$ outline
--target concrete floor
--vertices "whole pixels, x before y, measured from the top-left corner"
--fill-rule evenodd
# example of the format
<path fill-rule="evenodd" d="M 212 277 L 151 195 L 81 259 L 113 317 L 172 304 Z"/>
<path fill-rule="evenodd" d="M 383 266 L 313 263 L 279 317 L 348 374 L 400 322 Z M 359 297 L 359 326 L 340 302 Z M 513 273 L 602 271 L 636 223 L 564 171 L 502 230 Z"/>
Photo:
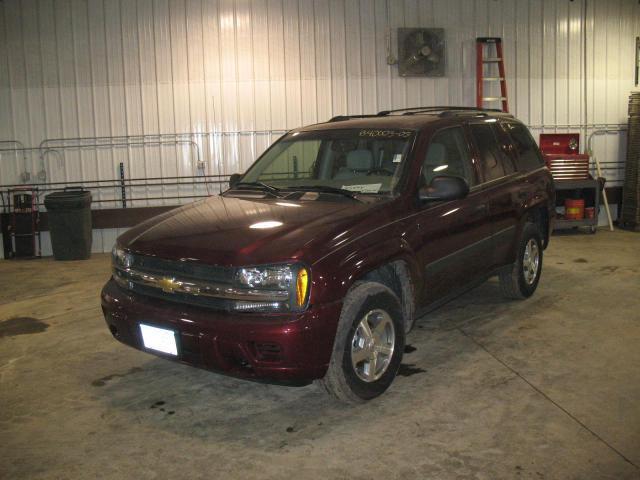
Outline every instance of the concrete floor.
<path fill-rule="evenodd" d="M 109 256 L 100 254 L 85 262 L 0 261 L 0 478 L 23 478 L 283 478 L 558 479 L 640 479 L 640 234 L 599 231 L 597 235 L 555 236 L 545 258 L 542 281 L 535 297 L 523 302 L 503 301 L 493 280 L 422 319 L 407 341 L 415 350 L 405 355 L 403 373 L 384 396 L 360 407 L 347 407 L 329 399 L 315 386 L 296 388 L 250 383 L 175 364 L 126 347 L 112 339 L 101 317 L 97 293 L 109 274 Z"/>

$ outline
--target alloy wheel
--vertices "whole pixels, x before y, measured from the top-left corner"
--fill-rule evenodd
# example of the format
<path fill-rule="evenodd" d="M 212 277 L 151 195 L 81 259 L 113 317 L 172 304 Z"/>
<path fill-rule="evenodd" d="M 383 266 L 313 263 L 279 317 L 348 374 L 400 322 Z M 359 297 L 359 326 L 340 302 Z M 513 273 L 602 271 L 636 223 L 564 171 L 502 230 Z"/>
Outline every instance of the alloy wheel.
<path fill-rule="evenodd" d="M 351 357 L 353 369 L 358 377 L 365 382 L 373 382 L 382 377 L 388 368 L 394 352 L 395 342 L 395 329 L 391 318 L 385 310 L 375 309 L 366 313 L 356 328 L 351 347 Z"/>
<path fill-rule="evenodd" d="M 530 238 L 526 245 L 523 258 L 523 271 L 525 280 L 528 285 L 532 285 L 535 281 L 538 273 L 538 269 L 540 261 L 540 253 L 538 243 L 532 238 Z"/>

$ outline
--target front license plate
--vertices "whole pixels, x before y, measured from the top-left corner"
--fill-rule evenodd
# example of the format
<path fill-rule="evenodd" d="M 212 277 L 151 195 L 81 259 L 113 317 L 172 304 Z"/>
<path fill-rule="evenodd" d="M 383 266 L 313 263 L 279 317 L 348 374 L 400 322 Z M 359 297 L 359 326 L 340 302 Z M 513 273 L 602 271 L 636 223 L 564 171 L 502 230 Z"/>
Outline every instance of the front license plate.
<path fill-rule="evenodd" d="M 156 327 L 144 324 L 140 324 L 140 328 L 143 342 L 145 348 L 176 356 L 178 355 L 175 331 Z"/>

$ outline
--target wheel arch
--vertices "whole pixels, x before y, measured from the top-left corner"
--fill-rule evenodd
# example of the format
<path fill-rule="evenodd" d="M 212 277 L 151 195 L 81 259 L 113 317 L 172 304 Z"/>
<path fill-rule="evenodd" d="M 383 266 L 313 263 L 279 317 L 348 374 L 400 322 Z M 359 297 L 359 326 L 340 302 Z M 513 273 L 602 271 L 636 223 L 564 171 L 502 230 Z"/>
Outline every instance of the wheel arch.
<path fill-rule="evenodd" d="M 528 221 L 535 224 L 539 227 L 543 242 L 543 249 L 546 249 L 549 243 L 550 233 L 550 219 L 548 207 L 545 203 L 540 202 L 531 206 L 525 210 L 520 227 L 520 233 Z"/>
<path fill-rule="evenodd" d="M 397 295 L 401 302 L 405 332 L 409 331 L 414 324 L 417 299 L 423 280 L 414 254 L 407 242 L 402 239 L 390 239 L 376 245 L 370 245 L 366 248 L 354 248 L 344 252 L 339 260 L 332 255 L 324 259 L 318 267 L 322 271 L 327 271 L 331 268 L 332 274 L 323 276 L 324 285 L 323 296 L 328 301 L 336 301 L 344 298 L 356 282 L 366 281 L 379 283 L 388 287 Z M 324 301 L 317 297 L 311 299 L 317 301 Z"/>

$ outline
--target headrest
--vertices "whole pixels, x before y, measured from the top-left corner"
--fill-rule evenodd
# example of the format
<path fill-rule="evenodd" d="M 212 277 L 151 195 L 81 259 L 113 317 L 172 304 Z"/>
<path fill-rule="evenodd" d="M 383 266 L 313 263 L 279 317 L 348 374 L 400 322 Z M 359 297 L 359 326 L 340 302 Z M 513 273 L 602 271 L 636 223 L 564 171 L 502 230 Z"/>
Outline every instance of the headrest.
<path fill-rule="evenodd" d="M 360 149 L 358 150 L 353 150 L 348 153 L 346 159 L 346 164 L 347 168 L 354 170 L 368 170 L 372 168 L 373 164 L 373 156 L 370 150 L 364 149 Z"/>

